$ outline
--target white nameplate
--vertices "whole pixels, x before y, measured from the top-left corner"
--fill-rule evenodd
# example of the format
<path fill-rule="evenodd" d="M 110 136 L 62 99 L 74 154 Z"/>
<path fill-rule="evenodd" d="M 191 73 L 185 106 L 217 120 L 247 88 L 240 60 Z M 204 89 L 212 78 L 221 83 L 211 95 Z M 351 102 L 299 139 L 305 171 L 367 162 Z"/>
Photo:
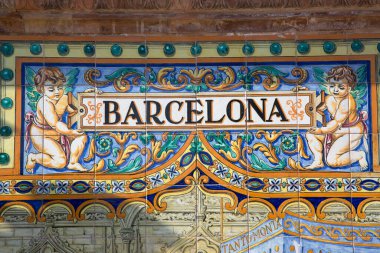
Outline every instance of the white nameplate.
<path fill-rule="evenodd" d="M 207 129 L 243 129 L 247 127 L 261 129 L 284 129 L 307 128 L 314 126 L 316 121 L 315 112 L 315 91 L 292 92 L 273 91 L 269 92 L 258 92 L 236 93 L 232 92 L 214 93 L 178 93 L 174 94 L 160 93 L 139 94 L 107 93 L 100 94 L 86 93 L 77 93 L 80 107 L 79 128 L 83 130 L 121 131 L 126 130 L 142 131 L 146 128 L 153 130 L 184 130 Z"/>

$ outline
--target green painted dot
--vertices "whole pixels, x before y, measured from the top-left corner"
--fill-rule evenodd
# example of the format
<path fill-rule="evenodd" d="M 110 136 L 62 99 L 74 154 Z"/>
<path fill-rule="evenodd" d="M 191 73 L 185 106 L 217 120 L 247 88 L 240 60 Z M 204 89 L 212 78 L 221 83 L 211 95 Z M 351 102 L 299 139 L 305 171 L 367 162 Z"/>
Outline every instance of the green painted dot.
<path fill-rule="evenodd" d="M 5 165 L 3 164 L 8 164 L 10 160 L 10 158 L 8 154 L 6 153 L 0 153 L 0 164 Z"/>
<path fill-rule="evenodd" d="M 5 68 L 0 72 L 0 76 L 3 80 L 8 81 L 12 80 L 14 76 L 13 71 L 11 69 Z"/>
<path fill-rule="evenodd" d="M 138 48 L 138 52 L 141 57 L 145 57 L 149 54 L 149 50 L 147 45 L 140 45 Z"/>
<path fill-rule="evenodd" d="M 118 44 L 114 44 L 113 46 L 112 44 L 111 50 L 111 54 L 116 57 L 119 57 L 123 52 L 123 51 L 122 47 Z"/>
<path fill-rule="evenodd" d="M 298 43 L 297 47 L 297 51 L 301 54 L 308 54 L 310 51 L 310 45 L 306 42 L 301 42 L 299 43 Z"/>
<path fill-rule="evenodd" d="M 5 109 L 11 109 L 13 106 L 13 100 L 11 98 L 7 97 L 6 97 L 2 99 L 1 100 L 1 106 Z"/>
<path fill-rule="evenodd" d="M 93 44 L 89 43 L 87 44 L 83 47 L 83 51 L 86 56 L 90 57 L 94 55 L 95 53 L 95 46 Z"/>
<path fill-rule="evenodd" d="M 190 51 L 190 53 L 194 56 L 199 56 L 202 52 L 202 47 L 199 45 L 201 44 L 195 43 L 191 46 Z"/>
<path fill-rule="evenodd" d="M 249 56 L 253 54 L 254 52 L 254 47 L 251 43 L 247 42 L 243 45 L 242 50 L 242 51 L 244 55 Z"/>
<path fill-rule="evenodd" d="M 42 48 L 40 44 L 38 43 L 32 43 L 30 46 L 30 50 L 31 54 L 36 55 L 37 55 L 41 54 L 42 50 Z"/>
<path fill-rule="evenodd" d="M 168 57 L 170 57 L 174 55 L 176 51 L 175 46 L 171 43 L 168 43 L 164 44 L 163 50 L 164 54 Z"/>
<path fill-rule="evenodd" d="M 218 54 L 221 56 L 225 56 L 229 54 L 229 47 L 227 43 L 220 43 L 219 45 L 218 43 L 217 50 Z"/>
<path fill-rule="evenodd" d="M 280 55 L 282 52 L 282 47 L 280 43 L 274 42 L 276 43 L 272 43 L 270 46 L 270 50 L 271 54 L 276 55 Z"/>
<path fill-rule="evenodd" d="M 335 52 L 336 50 L 336 44 L 334 42 L 330 41 L 326 41 L 325 43 L 324 41 L 323 48 L 324 52 L 328 54 L 331 54 Z"/>
<path fill-rule="evenodd" d="M 70 50 L 69 46 L 65 43 L 61 43 L 57 46 L 57 50 L 59 54 L 59 55 L 64 56 L 68 55 L 70 51 Z"/>
<path fill-rule="evenodd" d="M 12 129 L 8 126 L 4 126 L 0 128 L 0 136 L 10 136 L 12 133 Z"/>
<path fill-rule="evenodd" d="M 352 51 L 355 51 L 353 52 L 359 53 L 363 51 L 364 49 L 364 47 L 363 43 L 359 40 L 355 40 L 351 43 L 351 47 Z"/>
<path fill-rule="evenodd" d="M 5 56 L 7 57 L 13 55 L 14 51 L 14 48 L 12 44 L 7 42 L 6 43 L 2 43 L 0 49 L 1 53 Z"/>

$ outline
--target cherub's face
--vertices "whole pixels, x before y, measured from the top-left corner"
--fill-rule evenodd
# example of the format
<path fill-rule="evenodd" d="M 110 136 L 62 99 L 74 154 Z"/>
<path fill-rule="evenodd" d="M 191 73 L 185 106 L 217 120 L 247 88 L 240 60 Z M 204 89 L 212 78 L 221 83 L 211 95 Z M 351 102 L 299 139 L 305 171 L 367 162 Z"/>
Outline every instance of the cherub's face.
<path fill-rule="evenodd" d="M 52 100 L 58 101 L 63 95 L 64 93 L 63 82 L 61 81 L 57 81 L 56 83 L 52 83 L 48 81 L 47 81 L 44 86 L 43 91 L 45 96 Z"/>
<path fill-rule="evenodd" d="M 343 98 L 349 95 L 351 88 L 344 80 L 342 81 L 338 81 L 338 82 L 331 80 L 331 82 L 327 84 L 330 95 L 331 95 L 338 98 Z"/>

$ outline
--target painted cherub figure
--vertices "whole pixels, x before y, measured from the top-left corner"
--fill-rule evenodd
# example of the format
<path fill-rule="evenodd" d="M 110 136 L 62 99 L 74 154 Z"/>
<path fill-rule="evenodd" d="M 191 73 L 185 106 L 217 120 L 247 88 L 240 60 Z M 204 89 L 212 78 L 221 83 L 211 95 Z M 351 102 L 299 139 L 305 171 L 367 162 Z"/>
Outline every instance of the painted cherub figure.
<path fill-rule="evenodd" d="M 66 111 L 71 115 L 76 113 L 76 109 L 69 105 L 68 101 L 68 97 L 64 92 L 64 86 L 66 79 L 60 69 L 55 67 L 41 67 L 34 77 L 34 84 L 37 90 L 41 95 L 37 103 L 35 114 L 29 113 L 26 115 L 28 124 L 26 131 L 26 135 L 27 149 L 30 142 L 39 153 L 29 153 L 27 158 L 26 171 L 32 174 L 36 164 L 40 164 L 47 168 L 58 169 L 62 169 L 66 168 L 71 170 L 80 171 L 88 171 L 78 161 L 84 150 L 85 145 L 87 141 L 87 137 L 82 131 L 70 129 L 66 123 L 62 122 L 61 118 Z"/>
<path fill-rule="evenodd" d="M 311 128 L 306 135 L 309 147 L 314 156 L 314 161 L 305 169 L 314 169 L 324 167 L 323 157 L 328 166 L 333 167 L 341 167 L 350 165 L 358 161 L 362 171 L 367 169 L 368 165 L 365 152 L 360 150 L 356 150 L 359 146 L 364 135 L 365 138 L 367 134 L 367 127 L 365 123 L 367 116 L 366 112 L 358 113 L 356 100 L 351 93 L 357 84 L 357 78 L 352 68 L 348 66 L 337 66 L 330 70 L 325 78 L 328 83 L 326 86 L 328 94 L 325 99 L 325 103 L 321 110 L 327 110 L 330 114 L 330 120 L 325 126 L 318 128 Z"/>

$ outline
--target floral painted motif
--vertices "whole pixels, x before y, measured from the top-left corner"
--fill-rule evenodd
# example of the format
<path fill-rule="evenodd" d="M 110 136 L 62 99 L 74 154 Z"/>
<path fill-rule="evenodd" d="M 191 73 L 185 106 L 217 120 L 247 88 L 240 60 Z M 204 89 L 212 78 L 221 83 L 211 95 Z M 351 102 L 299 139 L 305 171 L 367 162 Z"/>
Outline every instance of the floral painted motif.
<path fill-rule="evenodd" d="M 111 138 L 103 137 L 98 136 L 97 138 L 96 136 L 97 148 L 100 154 L 101 153 L 105 153 L 110 152 L 110 151 L 112 147 L 112 142 Z"/>
<path fill-rule="evenodd" d="M 289 192 L 299 192 L 301 191 L 300 180 L 299 178 L 288 178 L 287 181 L 287 186 L 288 184 L 287 188 Z"/>
<path fill-rule="evenodd" d="M 93 192 L 96 194 L 106 193 L 106 181 L 95 181 Z"/>
<path fill-rule="evenodd" d="M 223 179 L 228 175 L 226 174 L 230 171 L 229 170 L 228 168 L 223 166 L 222 164 L 218 163 L 217 168 L 214 173 L 219 177 Z"/>
<path fill-rule="evenodd" d="M 49 194 L 51 189 L 50 190 L 51 182 L 49 181 L 44 181 L 38 180 L 37 183 L 37 188 L 36 193 L 39 194 Z"/>
<path fill-rule="evenodd" d="M 233 172 L 232 175 L 230 182 L 233 185 L 241 186 L 243 180 L 243 176 L 242 176 L 235 172 Z"/>
<path fill-rule="evenodd" d="M 160 173 L 156 173 L 158 174 L 153 175 L 155 176 L 149 177 L 149 179 L 151 182 L 154 188 L 155 187 L 156 187 L 163 184 L 164 183 Z"/>
<path fill-rule="evenodd" d="M 354 191 L 354 192 L 358 191 L 358 185 L 357 187 L 358 181 L 358 180 L 354 178 L 343 178 L 344 190 L 347 191 Z"/>
<path fill-rule="evenodd" d="M 170 179 L 172 179 L 180 174 L 178 170 L 176 169 L 176 165 L 174 164 L 172 164 L 169 168 L 165 169 L 166 173 L 169 175 Z"/>
<path fill-rule="evenodd" d="M 122 181 L 113 180 L 112 183 L 112 192 L 116 193 L 120 192 L 120 193 L 125 191 L 125 183 L 126 182 Z"/>
<path fill-rule="evenodd" d="M 278 178 L 279 179 L 275 179 L 271 178 L 267 181 L 269 182 L 269 186 L 268 188 L 269 192 L 280 192 L 281 190 L 281 182 L 282 180 Z"/>
<path fill-rule="evenodd" d="M 56 193 L 59 194 L 67 194 L 69 191 L 69 182 L 66 180 L 60 180 L 56 181 Z"/>
<path fill-rule="evenodd" d="M 325 187 L 326 191 L 335 191 L 337 190 L 337 186 L 338 180 L 334 178 L 335 179 L 324 179 Z"/>
<path fill-rule="evenodd" d="M 10 194 L 10 182 L 8 181 L 0 181 L 0 194 Z"/>

